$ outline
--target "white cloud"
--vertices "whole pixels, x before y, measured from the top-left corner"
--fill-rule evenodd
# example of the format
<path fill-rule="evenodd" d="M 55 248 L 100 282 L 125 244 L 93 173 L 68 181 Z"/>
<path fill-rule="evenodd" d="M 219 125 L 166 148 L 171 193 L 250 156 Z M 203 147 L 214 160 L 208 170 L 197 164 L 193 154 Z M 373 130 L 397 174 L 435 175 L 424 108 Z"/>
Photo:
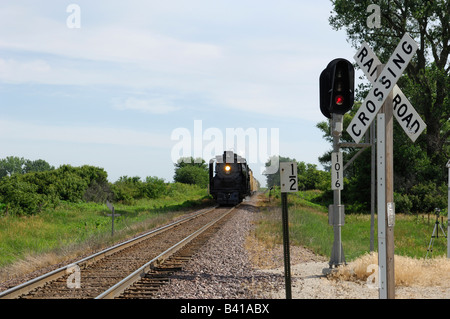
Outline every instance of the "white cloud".
<path fill-rule="evenodd" d="M 38 81 L 44 77 L 51 71 L 50 65 L 45 61 L 36 59 L 31 61 L 21 62 L 14 59 L 0 59 L 0 80 L 4 82 L 14 83 L 18 83 L 34 81 Z"/>
<path fill-rule="evenodd" d="M 38 141 L 53 141 L 73 143 L 94 144 L 102 144 L 164 148 L 168 148 L 172 143 L 169 135 L 156 134 L 143 131 L 108 127 L 66 126 L 42 125 L 19 121 L 9 120 L 0 120 L 0 139 L 15 140 Z"/>
<path fill-rule="evenodd" d="M 156 92 L 163 90 L 173 96 L 186 94 L 210 101 L 214 105 L 263 114 L 302 118 L 315 121 L 323 119 L 318 104 L 318 78 L 321 71 L 336 53 L 326 47 L 328 42 L 339 52 L 340 47 L 334 45 L 339 37 L 328 25 L 327 21 L 329 4 L 311 4 L 282 1 L 276 5 L 264 1 L 255 7 L 255 1 L 239 4 L 240 10 L 236 10 L 237 2 L 212 4 L 207 1 L 195 0 L 186 5 L 182 0 L 165 3 L 137 1 L 115 7 L 104 1 L 97 4 L 81 4 L 81 29 L 67 29 L 65 7 L 61 6 L 61 15 L 51 18 L 41 9 L 38 14 L 30 7 L 11 6 L 0 9 L 0 49 L 18 50 L 27 54 L 0 59 L 0 81 L 7 83 L 33 83 L 79 85 L 102 85 Z M 179 110 L 169 99 L 131 97 L 116 103 L 115 108 L 158 114 L 165 114 Z M 95 9 L 95 23 L 88 19 Z M 322 38 L 318 38 L 316 29 L 320 30 Z M 348 57 L 350 49 L 340 57 Z M 103 8 L 105 16 L 98 16 Z M 329 34 L 337 35 L 328 40 Z"/>
<path fill-rule="evenodd" d="M 79 29 L 72 29 L 67 27 L 63 18 L 59 21 L 38 15 L 27 7 L 11 6 L 1 9 L 0 14 L 0 48 L 56 55 L 67 58 L 126 63 L 134 63 L 152 66 L 162 64 L 166 66 L 170 63 L 174 67 L 197 67 L 200 61 L 204 62 L 208 60 L 220 58 L 221 53 L 220 47 L 209 43 L 185 40 L 168 35 L 158 33 L 151 29 L 142 29 L 118 23 L 112 24 L 84 25 Z"/>
<path fill-rule="evenodd" d="M 113 102 L 116 109 L 123 110 L 132 110 L 146 113 L 159 114 L 165 114 L 173 112 L 178 110 L 181 108 L 171 105 L 169 102 L 162 98 L 139 99 L 131 97 L 122 102 L 118 101 Z"/>

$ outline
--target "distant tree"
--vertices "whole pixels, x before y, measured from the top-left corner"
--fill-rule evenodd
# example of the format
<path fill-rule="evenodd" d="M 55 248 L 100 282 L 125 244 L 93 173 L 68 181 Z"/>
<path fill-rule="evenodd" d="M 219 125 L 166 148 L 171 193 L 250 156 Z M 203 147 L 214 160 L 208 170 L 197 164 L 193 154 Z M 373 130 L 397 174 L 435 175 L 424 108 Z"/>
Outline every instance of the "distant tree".
<path fill-rule="evenodd" d="M 298 181 L 299 189 L 303 190 L 322 189 L 324 185 L 329 179 L 329 173 L 317 169 L 317 165 L 303 162 L 297 163 L 298 175 Z M 325 185 L 329 186 L 329 183 Z"/>
<path fill-rule="evenodd" d="M 180 158 L 175 165 L 175 170 L 174 181 L 187 184 L 191 184 L 198 185 L 201 187 L 207 187 L 209 181 L 208 166 L 205 160 L 198 158 L 194 160 L 191 156 L 190 158 Z"/>
<path fill-rule="evenodd" d="M 205 160 L 201 158 L 197 158 L 195 159 L 192 157 L 183 157 L 179 159 L 178 159 L 177 163 L 174 164 L 175 168 L 175 169 L 180 168 L 182 168 L 188 166 L 195 166 L 203 169 L 207 171 L 208 169 L 208 165 Z"/>
<path fill-rule="evenodd" d="M 164 181 L 164 179 L 159 178 L 155 176 L 151 177 L 152 176 L 148 176 L 142 186 L 141 191 L 143 195 L 144 196 L 148 198 L 157 198 L 165 194 L 166 190 L 166 185 Z"/>
<path fill-rule="evenodd" d="M 15 174 L 23 174 L 24 172 L 24 168 L 26 161 L 23 157 L 20 158 L 16 156 L 9 156 L 4 159 L 0 159 L 0 178 L 7 176 L 11 176 Z"/>
<path fill-rule="evenodd" d="M 303 161 L 298 162 L 294 159 L 287 157 L 279 157 L 279 162 L 289 162 L 293 161 L 297 162 L 297 163 L 298 190 L 322 189 L 324 188 L 324 184 L 329 185 L 329 173 L 317 169 L 317 165 L 303 162 Z M 280 177 L 279 170 L 274 174 L 270 174 L 266 175 L 266 179 L 267 187 L 280 186 Z M 271 164 L 271 158 L 264 164 L 268 168 Z"/>
<path fill-rule="evenodd" d="M 40 159 L 34 161 L 30 160 L 26 160 L 24 165 L 23 172 L 25 173 L 36 172 L 40 172 L 54 170 L 55 168 L 49 164 L 49 163 L 44 160 Z"/>
<path fill-rule="evenodd" d="M 34 172 L 40 172 L 54 170 L 54 167 L 44 160 L 40 159 L 34 161 L 15 156 L 9 156 L 4 159 L 0 159 L 0 178 L 7 176 L 11 176 L 15 174 L 24 174 Z"/>
<path fill-rule="evenodd" d="M 268 188 L 275 186 L 280 186 L 280 175 L 279 168 L 276 173 L 272 174 L 267 174 L 266 177 L 266 184 Z M 292 159 L 288 157 L 284 157 L 278 156 L 279 163 L 280 162 L 284 162 L 295 161 L 295 159 Z M 272 159 L 274 158 L 271 158 L 265 163 L 265 167 L 270 167 L 272 163 Z"/>

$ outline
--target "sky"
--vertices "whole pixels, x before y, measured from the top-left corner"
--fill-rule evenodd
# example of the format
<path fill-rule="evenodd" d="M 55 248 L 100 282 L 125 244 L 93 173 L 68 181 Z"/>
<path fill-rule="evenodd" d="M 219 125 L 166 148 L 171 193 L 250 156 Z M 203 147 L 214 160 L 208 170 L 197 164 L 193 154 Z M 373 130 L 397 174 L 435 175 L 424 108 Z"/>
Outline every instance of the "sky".
<path fill-rule="evenodd" d="M 317 159 L 331 148 L 315 124 L 326 119 L 319 109 L 319 75 L 330 61 L 338 57 L 352 61 L 356 50 L 347 42 L 344 30 L 334 31 L 328 23 L 332 8 L 331 1 L 267 0 L 217 0 L 213 1 L 199 0 L 64 1 L 58 0 L 30 1 L 2 0 L 0 4 L 0 158 L 15 156 L 33 160 L 43 159 L 55 167 L 65 164 L 76 166 L 91 165 L 104 168 L 111 183 L 121 176 L 156 176 L 168 182 L 173 180 L 175 160 L 184 155 L 201 156 L 207 161 L 225 150 L 232 150 L 248 158 L 250 167 L 264 186 L 265 178 L 261 173 L 265 162 L 274 154 L 321 166 Z"/>

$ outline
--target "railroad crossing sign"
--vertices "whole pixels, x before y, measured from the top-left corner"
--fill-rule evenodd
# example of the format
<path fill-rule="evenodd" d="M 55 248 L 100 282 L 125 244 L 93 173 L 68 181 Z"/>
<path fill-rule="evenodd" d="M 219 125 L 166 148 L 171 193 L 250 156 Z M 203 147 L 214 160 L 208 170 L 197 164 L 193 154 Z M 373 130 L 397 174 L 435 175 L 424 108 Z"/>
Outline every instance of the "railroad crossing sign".
<path fill-rule="evenodd" d="M 410 139 L 414 142 L 426 127 L 426 125 L 397 85 L 395 85 L 393 89 L 393 107 L 394 115 L 401 126 Z M 375 54 L 368 45 L 365 41 L 354 57 L 355 60 L 373 85 L 375 82 L 377 77 L 376 69 L 381 63 Z"/>
<path fill-rule="evenodd" d="M 347 131 L 357 144 L 361 139 L 390 93 L 411 59 L 419 47 L 416 42 L 406 33 L 403 37 L 381 73 L 377 78 L 372 88 L 366 97 L 364 101 L 348 127 Z M 398 108 L 397 113 L 405 115 L 407 111 L 404 106 L 407 100 L 404 98 L 397 101 Z M 375 60 L 371 61 L 369 60 L 363 64 L 363 70 L 366 68 L 370 70 L 369 74 L 372 79 L 377 74 L 372 70 L 372 66 Z M 405 120 L 407 129 L 415 132 L 419 130 L 415 121 L 412 124 L 408 114 L 408 121 Z M 402 120 L 399 122 L 402 124 Z"/>
<path fill-rule="evenodd" d="M 347 131 L 358 144 L 376 115 L 377 117 L 377 161 L 378 215 L 378 255 L 380 286 L 379 294 L 381 299 L 388 298 L 395 298 L 394 251 L 394 237 L 395 205 L 393 195 L 393 177 L 394 173 L 393 162 L 393 117 L 394 113 L 402 128 L 414 142 L 426 126 L 396 84 L 418 47 L 417 43 L 406 33 L 405 33 L 388 62 L 380 73 L 381 63 L 370 49 L 367 44 L 363 45 L 354 57 L 358 64 L 373 84 L 373 86 L 347 129 Z M 383 112 L 377 115 L 383 104 Z"/>

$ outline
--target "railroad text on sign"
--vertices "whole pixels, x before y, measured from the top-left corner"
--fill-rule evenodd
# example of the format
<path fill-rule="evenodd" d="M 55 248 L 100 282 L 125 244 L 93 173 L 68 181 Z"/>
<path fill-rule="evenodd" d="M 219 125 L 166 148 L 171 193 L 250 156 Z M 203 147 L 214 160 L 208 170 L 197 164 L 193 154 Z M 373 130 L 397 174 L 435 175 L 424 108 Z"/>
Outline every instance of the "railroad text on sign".
<path fill-rule="evenodd" d="M 401 126 L 410 139 L 414 142 L 426 127 L 426 125 L 414 108 L 397 85 L 395 85 L 393 89 L 393 96 L 394 94 L 393 103 L 394 115 Z M 354 57 L 354 58 L 357 63 L 371 83 L 375 83 L 377 76 L 377 66 L 381 64 L 381 63 L 375 54 L 365 41 Z"/>
<path fill-rule="evenodd" d="M 390 92 L 393 88 L 418 48 L 417 44 L 406 32 L 388 62 L 365 99 L 361 106 L 348 127 L 347 131 L 357 144 L 358 144 L 378 112 Z"/>

